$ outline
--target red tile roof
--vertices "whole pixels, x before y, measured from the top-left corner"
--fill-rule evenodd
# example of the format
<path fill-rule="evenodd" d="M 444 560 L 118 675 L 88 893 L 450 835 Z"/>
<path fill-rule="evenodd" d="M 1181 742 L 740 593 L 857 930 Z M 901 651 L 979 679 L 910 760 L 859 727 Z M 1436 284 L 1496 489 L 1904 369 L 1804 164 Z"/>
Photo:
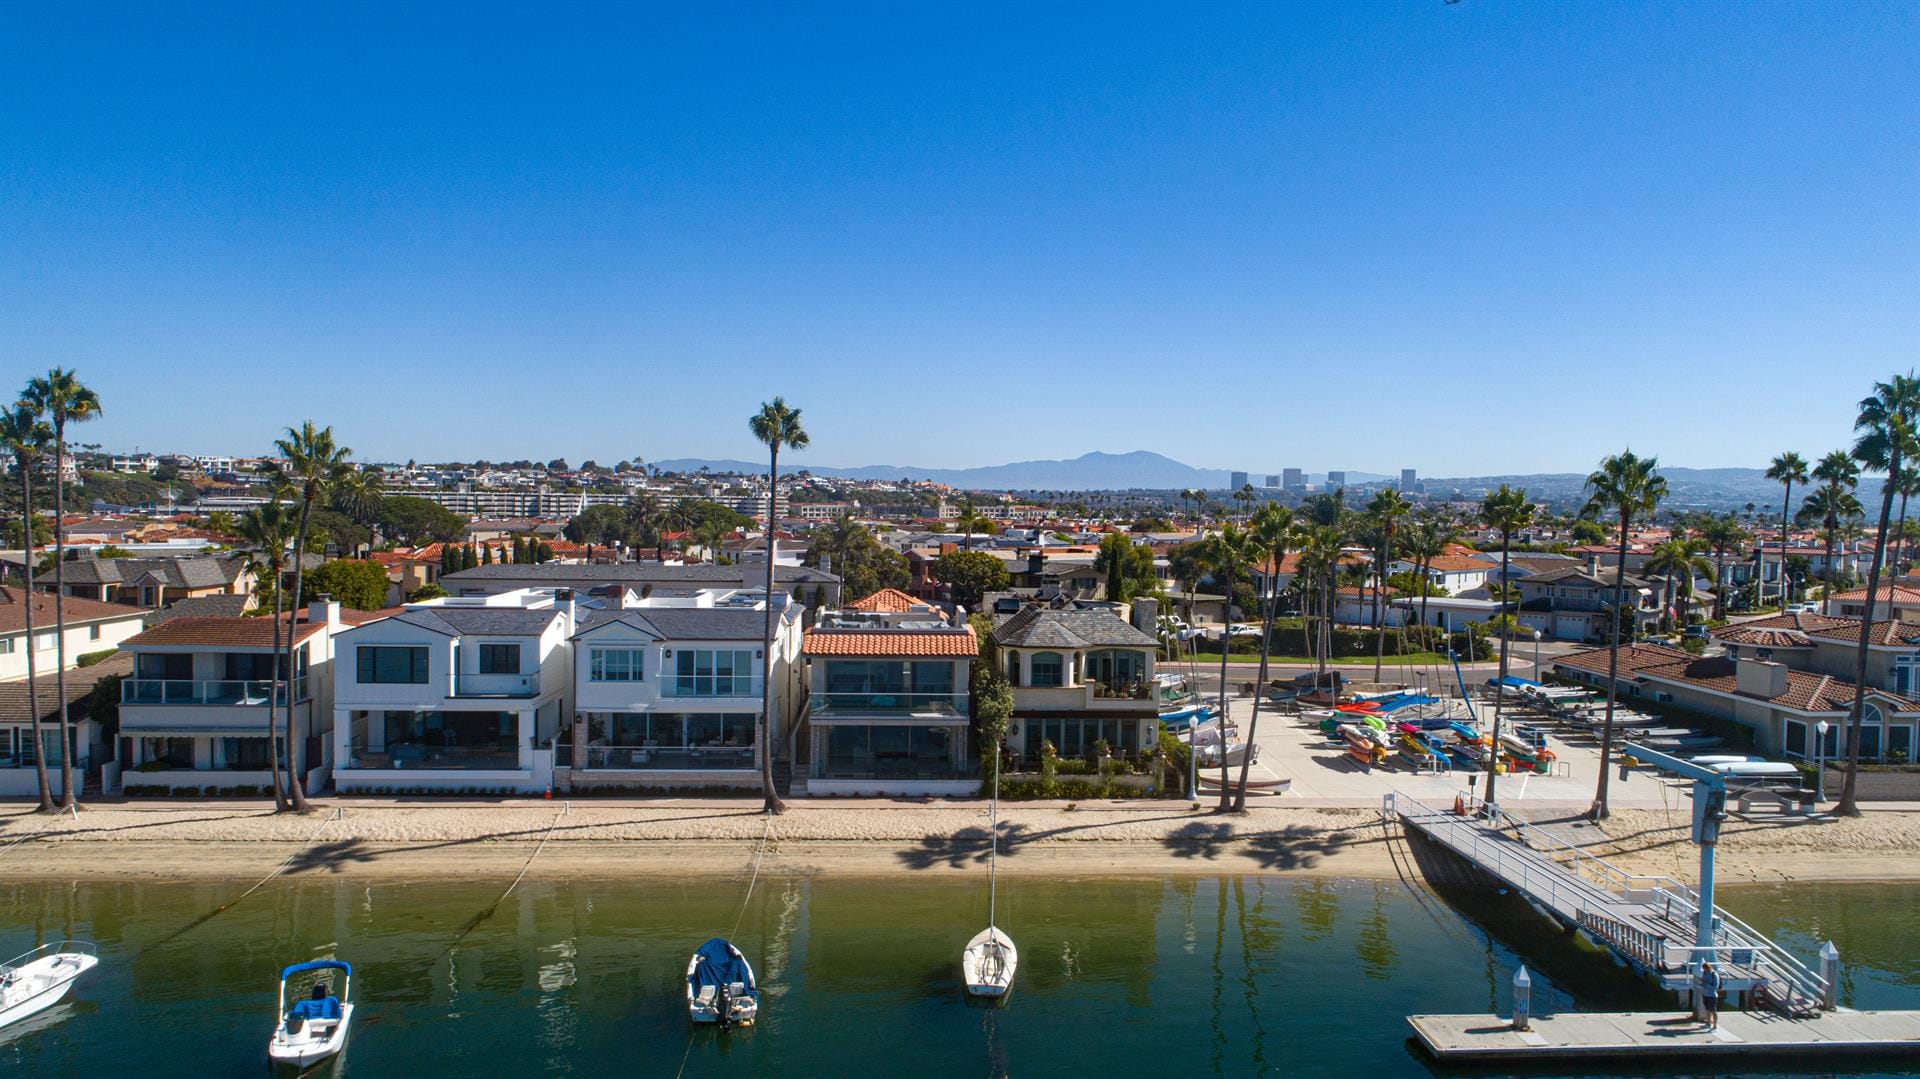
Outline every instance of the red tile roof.
<path fill-rule="evenodd" d="M 889 587 L 880 590 L 846 605 L 848 609 L 865 613 L 903 613 L 929 606 L 923 601 L 919 600 L 903 591 Z"/>
<path fill-rule="evenodd" d="M 847 630 L 813 629 L 806 632 L 802 653 L 807 656 L 885 656 L 970 658 L 978 655 L 978 643 L 970 626 L 959 630 Z"/>
<path fill-rule="evenodd" d="M 164 646 L 198 646 L 228 648 L 272 648 L 274 630 L 272 617 L 200 617 L 188 616 L 169 619 L 130 638 L 122 647 L 145 645 Z M 346 626 L 358 626 L 399 613 L 399 607 L 376 612 L 342 608 L 339 621 Z M 321 624 L 312 621 L 307 610 L 301 609 L 293 621 L 297 642 L 307 640 L 321 628 Z M 286 646 L 286 630 L 282 629 L 281 645 Z M 282 615 L 283 626 L 289 621 Z"/>
<path fill-rule="evenodd" d="M 1876 605 L 1889 602 L 1904 606 L 1920 606 L 1920 590 L 1892 583 L 1883 583 L 1876 597 Z M 1867 597 L 1867 588 L 1860 588 L 1840 593 L 1834 596 L 1835 601 L 1847 601 L 1864 602 Z"/>
<path fill-rule="evenodd" d="M 145 617 L 147 611 L 139 607 L 98 601 L 70 596 L 64 602 L 65 620 L 70 624 Z M 14 586 L 0 586 L 0 633 L 14 633 L 24 631 L 26 617 L 25 590 Z M 36 591 L 32 598 L 32 609 L 36 631 L 54 626 L 56 613 L 54 595 Z"/>
<path fill-rule="evenodd" d="M 1727 657 L 1695 657 L 1681 650 L 1661 645 L 1635 644 L 1620 649 L 1619 672 L 1623 678 L 1664 681 L 1738 695 L 1736 673 L 1737 661 Z M 1851 708 L 1856 689 L 1853 682 L 1824 675 L 1787 670 L 1787 691 L 1767 700 L 1777 706 L 1812 712 L 1844 712 Z M 1609 665 L 1608 649 L 1600 648 L 1560 657 L 1555 664 L 1605 676 Z M 1920 710 L 1920 702 L 1884 690 L 1870 690 L 1870 694 L 1897 702 L 1902 712 Z M 1753 700 L 1752 694 L 1738 694 Z"/>

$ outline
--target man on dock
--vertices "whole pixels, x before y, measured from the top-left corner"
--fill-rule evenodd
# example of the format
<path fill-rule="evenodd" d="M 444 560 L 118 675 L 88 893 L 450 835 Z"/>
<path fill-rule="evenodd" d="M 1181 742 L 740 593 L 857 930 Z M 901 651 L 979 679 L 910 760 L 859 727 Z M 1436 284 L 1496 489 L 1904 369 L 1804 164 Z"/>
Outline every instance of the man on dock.
<path fill-rule="evenodd" d="M 1705 1019 L 1709 1029 L 1717 1029 L 1718 1009 L 1721 987 L 1721 977 L 1710 961 L 1702 964 L 1698 979 L 1698 990 Z"/>

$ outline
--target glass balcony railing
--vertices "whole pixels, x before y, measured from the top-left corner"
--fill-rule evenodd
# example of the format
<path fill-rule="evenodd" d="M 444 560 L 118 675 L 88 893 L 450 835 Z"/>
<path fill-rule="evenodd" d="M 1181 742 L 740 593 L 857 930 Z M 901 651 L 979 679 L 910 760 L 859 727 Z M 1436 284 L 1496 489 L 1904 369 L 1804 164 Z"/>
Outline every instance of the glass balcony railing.
<path fill-rule="evenodd" d="M 122 681 L 122 704 L 143 705 L 197 705 L 266 706 L 276 684 L 280 687 L 273 702 L 282 705 L 286 703 L 285 685 L 266 680 L 186 680 L 130 678 Z M 306 684 L 303 678 L 294 684 L 296 699 L 306 699 Z"/>
<path fill-rule="evenodd" d="M 455 697 L 533 698 L 541 693 L 541 681 L 539 671 L 523 674 L 488 674 L 461 672 L 455 676 Z"/>
<path fill-rule="evenodd" d="M 937 716 L 962 717 L 968 713 L 968 694 L 964 692 L 932 693 L 899 693 L 863 691 L 859 692 L 824 692 L 812 697 L 811 711 L 815 716 L 852 715 L 907 716 Z"/>
<path fill-rule="evenodd" d="M 762 697 L 764 682 L 761 675 L 694 675 L 690 676 L 670 675 L 661 682 L 662 696 L 676 698 L 757 698 Z"/>
<path fill-rule="evenodd" d="M 574 755 L 585 759 L 574 766 L 587 769 L 646 770 L 730 770 L 751 769 L 756 765 L 752 746 L 678 747 L 636 746 L 588 746 Z"/>

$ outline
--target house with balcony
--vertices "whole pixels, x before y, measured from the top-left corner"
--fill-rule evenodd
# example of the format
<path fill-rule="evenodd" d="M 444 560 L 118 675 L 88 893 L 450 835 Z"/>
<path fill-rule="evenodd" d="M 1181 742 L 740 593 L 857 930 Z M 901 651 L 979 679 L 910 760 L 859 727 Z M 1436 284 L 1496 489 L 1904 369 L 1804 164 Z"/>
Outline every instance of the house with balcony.
<path fill-rule="evenodd" d="M 617 589 L 600 609 L 583 611 L 570 643 L 573 653 L 573 709 L 557 779 L 568 789 L 760 788 L 764 746 L 759 735 L 765 688 L 767 606 L 765 590 L 712 589 L 689 596 L 642 597 Z M 792 737 L 805 689 L 800 680 L 801 625 L 805 608 L 778 591 L 774 597 L 772 736 L 776 768 L 784 773 L 793 756 Z"/>
<path fill-rule="evenodd" d="M 448 597 L 412 603 L 336 637 L 333 688 L 334 786 L 339 791 L 546 792 L 552 781 L 552 748 L 563 722 L 564 697 L 571 684 L 569 638 L 575 630 L 574 596 L 569 590 L 526 589 L 486 596 Z"/>
<path fill-rule="evenodd" d="M 33 634 L 30 641 L 26 632 L 28 592 L 22 587 L 0 585 L 0 682 L 26 678 L 28 670 L 27 658 L 31 649 L 36 674 L 53 675 L 60 656 L 54 597 L 49 593 L 36 592 L 32 597 Z M 143 629 L 146 610 L 131 606 L 70 597 L 65 606 L 64 658 L 70 670 L 83 655 L 114 649 Z"/>
<path fill-rule="evenodd" d="M 62 567 L 62 586 L 67 596 L 155 609 L 164 608 L 181 599 L 218 595 L 252 595 L 254 582 L 244 554 L 212 555 L 197 554 L 159 557 L 112 558 L 82 557 L 70 561 Z M 36 578 L 36 587 L 51 591 L 55 585 L 50 574 Z"/>
<path fill-rule="evenodd" d="M 1778 662 L 1793 670 L 1851 679 L 1856 675 L 1862 621 L 1857 617 L 1842 617 L 1805 612 L 1792 612 L 1722 627 L 1710 631 L 1731 658 Z M 1890 619 L 1876 620 L 1869 631 L 1866 684 L 1872 688 L 1920 698 L 1920 622 Z"/>
<path fill-rule="evenodd" d="M 1153 749 L 1158 740 L 1158 707 L 1153 690 L 1156 637 L 1107 610 L 1053 609 L 1032 605 L 996 619 L 992 636 L 1015 699 L 1015 712 L 1009 728 L 1008 744 L 1024 761 L 1038 761 L 1043 741 L 1051 743 L 1062 757 L 1085 757 L 1103 740 L 1115 756 Z"/>
<path fill-rule="evenodd" d="M 597 563 L 490 564 L 448 574 L 437 583 L 456 595 L 488 595 L 527 589 L 569 589 L 581 594 L 619 586 L 644 596 L 688 598 L 712 589 L 763 589 L 766 577 L 765 563 L 725 565 L 715 563 L 679 564 L 645 561 Z M 776 587 L 808 605 L 833 607 L 840 603 L 840 577 L 824 569 L 785 564 L 777 558 L 774 570 Z"/>
<path fill-rule="evenodd" d="M 1515 576 L 1513 583 L 1521 600 L 1516 619 L 1525 628 L 1539 630 L 1547 639 L 1574 641 L 1601 640 L 1609 632 L 1618 574 L 1611 570 L 1589 571 L 1583 567 L 1571 566 L 1523 577 Z M 1661 588 L 1628 572 L 1625 582 L 1624 603 L 1631 609 L 1639 633 L 1656 630 L 1661 614 Z"/>
<path fill-rule="evenodd" d="M 174 617 L 128 640 L 121 649 L 132 661 L 132 673 L 121 682 L 117 760 L 119 785 L 127 794 L 164 793 L 185 788 L 206 793 L 271 791 L 270 703 L 284 732 L 291 705 L 291 725 L 307 789 L 315 791 L 326 784 L 333 758 L 331 665 L 336 635 L 373 615 L 342 610 L 339 604 L 323 598 L 281 621 L 281 646 L 291 634 L 294 656 L 290 679 L 283 652 L 276 666 L 275 629 L 272 617 Z"/>
<path fill-rule="evenodd" d="M 969 738 L 971 672 L 980 644 L 970 624 L 950 625 L 933 606 L 918 603 L 903 610 L 846 610 L 827 616 L 806 633 L 803 648 L 809 679 L 805 788 L 808 795 L 970 795 L 979 789 L 978 762 Z"/>
<path fill-rule="evenodd" d="M 49 768 L 49 782 L 56 797 L 63 792 L 59 737 L 60 699 L 55 678 L 42 676 L 30 695 L 27 679 L 0 680 L 0 797 L 34 797 L 39 792 L 35 757 L 43 752 Z M 103 726 L 95 717 L 111 707 L 110 695 L 118 695 L 117 681 L 132 672 L 131 659 L 123 652 L 90 666 L 67 671 L 63 680 L 74 763 L 83 791 L 96 773 L 105 772 L 112 751 L 103 743 Z M 34 706 L 37 702 L 41 724 L 41 738 L 38 748 L 33 737 Z"/>

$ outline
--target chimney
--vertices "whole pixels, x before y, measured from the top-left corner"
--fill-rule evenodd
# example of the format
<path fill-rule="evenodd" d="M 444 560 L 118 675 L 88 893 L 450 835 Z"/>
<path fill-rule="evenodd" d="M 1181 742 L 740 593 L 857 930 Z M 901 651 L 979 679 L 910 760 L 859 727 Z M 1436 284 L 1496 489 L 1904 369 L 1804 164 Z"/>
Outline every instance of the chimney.
<path fill-rule="evenodd" d="M 1027 574 L 1037 576 L 1043 572 L 1043 566 L 1045 559 L 1044 553 L 1039 551 L 1029 552 Z"/>
<path fill-rule="evenodd" d="M 1130 615 L 1131 624 L 1137 629 L 1151 636 L 1158 636 L 1158 600 L 1150 597 L 1141 597 L 1133 600 Z"/>
<path fill-rule="evenodd" d="M 1788 669 L 1780 663 L 1748 659 L 1740 659 L 1736 665 L 1736 691 L 1742 695 L 1770 699 L 1777 697 L 1786 692 L 1788 687 Z"/>
<path fill-rule="evenodd" d="M 332 599 L 330 594 L 320 593 L 309 606 L 308 621 L 315 624 L 337 625 L 340 621 L 340 604 Z"/>

